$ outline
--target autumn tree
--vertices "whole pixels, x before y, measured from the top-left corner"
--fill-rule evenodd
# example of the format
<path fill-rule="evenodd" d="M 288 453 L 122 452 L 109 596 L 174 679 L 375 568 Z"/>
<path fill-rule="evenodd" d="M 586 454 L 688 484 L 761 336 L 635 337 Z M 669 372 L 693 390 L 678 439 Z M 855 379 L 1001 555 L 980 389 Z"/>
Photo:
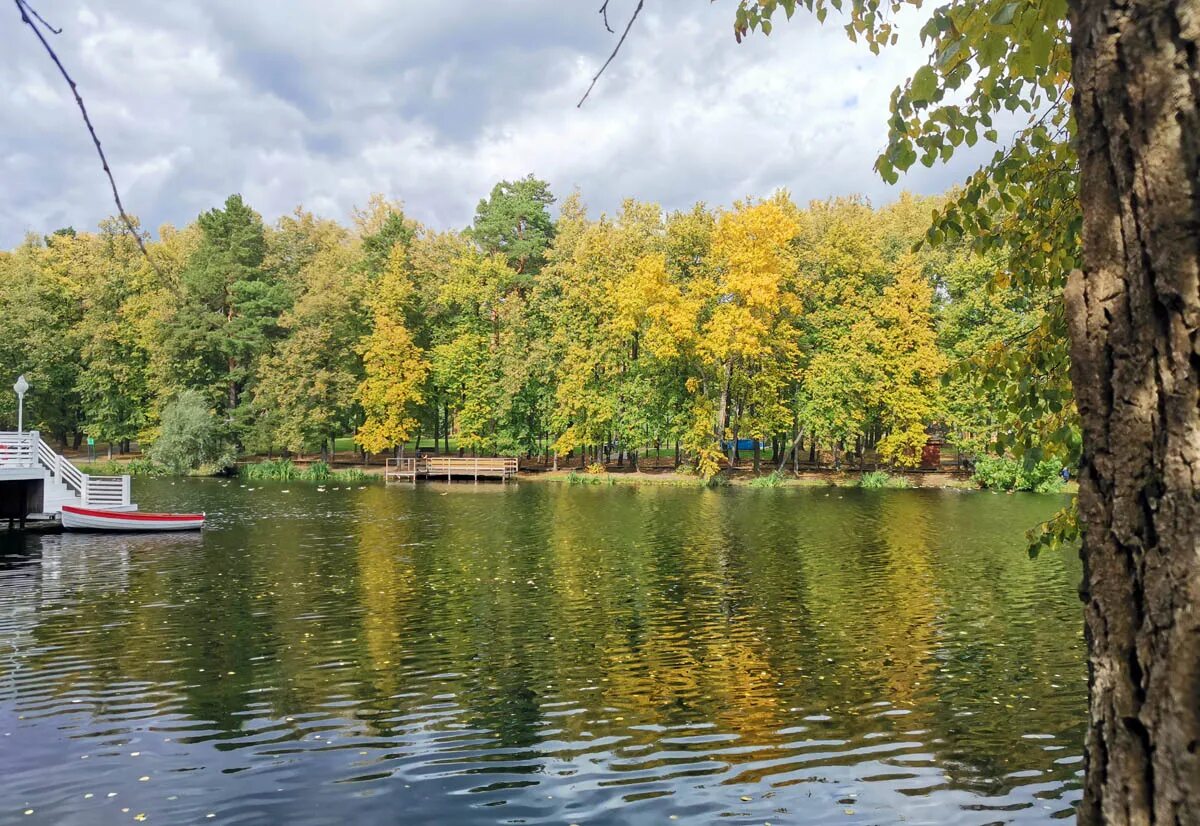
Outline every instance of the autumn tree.
<path fill-rule="evenodd" d="M 366 418 L 356 434 L 356 440 L 366 451 L 379 452 L 403 446 L 413 435 L 418 424 L 413 412 L 423 399 L 422 389 L 430 367 L 423 353 L 416 347 L 404 322 L 404 306 L 411 289 L 402 245 L 394 245 L 383 275 L 375 286 L 375 294 L 371 301 L 372 329 L 359 345 L 365 376 L 358 388 L 358 399 Z"/>
<path fill-rule="evenodd" d="M 406 320 L 415 344 L 430 355 L 431 371 L 419 417 L 423 421 L 422 431 L 427 430 L 434 438 L 435 446 L 440 437 L 444 449 L 448 450 L 453 410 L 458 388 L 455 382 L 456 370 L 440 370 L 436 355 L 437 347 L 455 336 L 454 306 L 442 300 L 444 288 L 452 278 L 458 261 L 470 255 L 473 246 L 464 233 L 453 231 L 439 232 L 425 230 L 414 236 L 408 248 L 407 266 L 411 274 L 413 289 L 406 305 Z"/>
<path fill-rule="evenodd" d="M 837 463 L 840 448 L 868 427 L 872 413 L 870 399 L 873 392 L 869 360 L 865 357 L 863 336 L 875 328 L 872 314 L 890 274 L 883 257 L 874 210 L 860 198 L 851 197 L 812 203 L 802 215 L 798 246 L 799 266 L 804 275 L 803 311 L 799 329 L 805 343 L 797 392 L 797 419 L 813 450 L 819 442 L 831 447 Z"/>
<path fill-rule="evenodd" d="M 794 373 L 799 352 L 793 326 L 800 310 L 797 286 L 799 272 L 795 245 L 800 229 L 797 210 L 786 195 L 780 194 L 759 204 L 741 203 L 720 216 L 713 231 L 707 277 L 696 281 L 708 305 L 702 312 L 698 347 L 703 380 L 715 388 L 717 400 L 713 433 L 734 445 L 730 452 L 736 458 L 736 441 L 742 433 L 758 440 L 789 425 L 791 418 L 778 392 Z"/>
<path fill-rule="evenodd" d="M 869 330 L 863 332 L 875 389 L 872 398 L 885 433 L 877 447 L 879 457 L 888 464 L 913 467 L 920 464 L 927 439 L 927 426 L 938 419 L 938 398 L 941 379 L 947 369 L 948 361 L 938 348 L 934 321 L 932 288 L 921 272 L 917 259 L 910 255 L 900 261 L 895 280 L 883 290 Z"/>
<path fill-rule="evenodd" d="M 548 273 L 559 290 L 554 347 L 558 356 L 555 384 L 558 431 L 555 447 L 560 452 L 591 449 L 594 455 L 602 445 L 616 446 L 619 452 L 640 449 L 648 425 L 644 417 L 651 368 L 639 345 L 644 326 L 640 261 L 659 248 L 663 231 L 661 207 L 627 200 L 618 215 L 588 222 L 578 199 L 564 206 L 566 238 Z"/>
<path fill-rule="evenodd" d="M 65 446 L 69 436 L 80 432 L 80 402 L 78 393 L 79 361 L 80 282 L 74 280 L 72 262 L 81 256 L 85 241 L 72 234 L 53 234 L 47 241 L 32 235 L 13 251 L 0 256 L 0 302 L 4 307 L 4 335 L 0 337 L 0 359 L 14 375 L 25 374 L 32 388 L 26 401 L 25 427 L 39 428 Z M 8 418 L 15 427 L 17 421 L 15 398 L 10 392 L 3 400 Z"/>
<path fill-rule="evenodd" d="M 86 280 L 87 287 L 81 293 L 83 312 L 79 331 L 81 368 L 77 383 L 85 432 L 90 436 L 110 444 L 118 443 L 123 450 L 147 428 L 149 412 L 154 408 L 154 395 L 149 378 L 150 351 L 146 340 L 139 335 L 139 316 L 145 304 L 139 299 L 153 288 L 154 273 L 122 226 L 112 219 L 103 222 L 99 235 L 87 236 L 87 260 L 79 264 L 76 276 Z"/>
<path fill-rule="evenodd" d="M 357 387 L 362 378 L 361 361 L 355 348 L 367 329 L 367 308 L 362 301 L 366 277 L 358 266 L 347 232 L 332 221 L 315 221 L 306 214 L 280 223 L 289 234 L 289 261 L 296 261 L 296 272 L 289 277 L 297 297 L 293 307 L 282 314 L 279 323 L 285 337 L 261 361 L 254 402 L 258 444 L 269 447 L 275 445 L 296 451 L 318 447 L 327 459 L 330 445 L 338 435 L 353 431 Z"/>

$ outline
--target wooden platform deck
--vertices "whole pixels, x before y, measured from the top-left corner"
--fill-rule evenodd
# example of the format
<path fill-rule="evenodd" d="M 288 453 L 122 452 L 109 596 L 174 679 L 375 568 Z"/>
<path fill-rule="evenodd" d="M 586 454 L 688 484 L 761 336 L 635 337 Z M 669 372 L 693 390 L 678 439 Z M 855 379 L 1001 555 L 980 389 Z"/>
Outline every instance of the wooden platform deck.
<path fill-rule="evenodd" d="M 384 474 L 385 482 L 416 482 L 416 458 L 386 458 L 385 463 L 385 469 Z"/>
<path fill-rule="evenodd" d="M 469 478 L 476 481 L 481 478 L 496 478 L 505 481 L 516 476 L 519 468 L 518 457 L 470 457 L 431 456 L 415 458 L 388 458 L 385 463 L 385 482 L 415 482 L 419 476 L 428 479 L 444 478 L 448 481 Z"/>

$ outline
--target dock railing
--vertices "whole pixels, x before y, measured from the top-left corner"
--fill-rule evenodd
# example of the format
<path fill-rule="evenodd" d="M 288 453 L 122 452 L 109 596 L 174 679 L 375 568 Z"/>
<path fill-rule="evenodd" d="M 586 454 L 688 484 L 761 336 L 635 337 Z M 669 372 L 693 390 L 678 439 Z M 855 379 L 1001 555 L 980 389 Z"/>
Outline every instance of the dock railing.
<path fill-rule="evenodd" d="M 466 457 L 432 456 L 421 460 L 418 465 L 418 472 L 428 477 L 471 477 L 475 479 L 494 477 L 504 480 L 516 476 L 519 468 L 519 461 L 517 457 Z"/>
<path fill-rule="evenodd" d="M 38 460 L 38 445 L 40 441 L 36 431 L 30 432 L 0 432 L 0 468 L 31 468 L 36 467 Z"/>
<path fill-rule="evenodd" d="M 504 480 L 515 477 L 519 469 L 518 457 L 467 457 L 445 456 L 420 456 L 418 457 L 390 458 L 385 459 L 385 481 L 415 481 L 418 476 L 433 479 L 444 477 L 448 481 L 454 478 L 470 478 L 476 480 L 480 478 L 497 478 Z"/>
<path fill-rule="evenodd" d="M 41 438 L 38 431 L 19 432 L 0 432 L 0 468 L 42 468 L 49 472 L 50 476 L 70 491 L 78 495 L 82 506 L 101 508 L 121 508 L 130 506 L 130 479 L 129 475 L 115 476 L 92 476 L 81 471 L 69 460 L 55 451 Z"/>
<path fill-rule="evenodd" d="M 396 481 L 416 481 L 416 467 L 417 459 L 409 457 L 390 457 L 385 460 L 385 482 Z"/>

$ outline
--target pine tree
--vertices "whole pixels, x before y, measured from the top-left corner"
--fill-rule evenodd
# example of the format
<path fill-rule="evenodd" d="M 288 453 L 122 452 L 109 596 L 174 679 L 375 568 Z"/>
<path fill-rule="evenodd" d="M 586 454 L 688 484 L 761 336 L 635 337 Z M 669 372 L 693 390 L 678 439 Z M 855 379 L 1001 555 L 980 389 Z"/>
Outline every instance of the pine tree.
<path fill-rule="evenodd" d="M 254 383 L 256 362 L 281 335 L 277 317 L 289 302 L 288 290 L 264 268 L 266 242 L 261 218 L 244 203 L 240 195 L 229 196 L 223 209 L 215 209 L 201 215 L 198 220 L 202 240 L 181 275 L 177 309 L 165 327 L 164 340 L 180 386 L 198 389 L 209 399 L 235 439 L 240 440 L 252 423 L 245 393 Z"/>

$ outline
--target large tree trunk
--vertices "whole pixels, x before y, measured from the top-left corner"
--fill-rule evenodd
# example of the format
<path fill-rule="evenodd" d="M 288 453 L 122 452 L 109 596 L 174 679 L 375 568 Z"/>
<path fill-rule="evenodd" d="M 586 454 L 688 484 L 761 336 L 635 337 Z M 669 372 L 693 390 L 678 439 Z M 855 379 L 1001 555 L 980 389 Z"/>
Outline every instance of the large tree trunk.
<path fill-rule="evenodd" d="M 1081 823 L 1134 824 L 1200 823 L 1200 450 L 1200 133 L 1198 52 L 1200 48 L 1200 8 L 1194 0 L 1072 0 L 1074 106 L 1078 126 L 1085 267 L 1071 275 L 1066 292 L 1071 338 L 1072 376 L 1084 433 L 1079 502 L 1083 539 L 1085 621 L 1089 651 L 1090 716 L 1085 755 L 1086 777 L 1079 811 Z"/>

